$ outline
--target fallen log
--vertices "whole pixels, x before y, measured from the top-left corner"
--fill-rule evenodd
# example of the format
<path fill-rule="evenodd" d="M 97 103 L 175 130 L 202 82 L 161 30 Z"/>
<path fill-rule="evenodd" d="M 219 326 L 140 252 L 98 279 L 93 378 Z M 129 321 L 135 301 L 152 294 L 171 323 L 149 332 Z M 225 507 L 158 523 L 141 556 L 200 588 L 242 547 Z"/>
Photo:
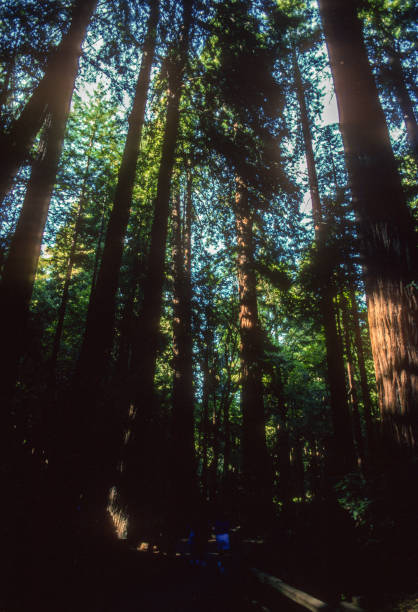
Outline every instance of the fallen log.
<path fill-rule="evenodd" d="M 300 590 L 286 583 L 282 580 L 276 577 L 266 573 L 256 568 L 251 568 L 251 572 L 261 584 L 265 584 L 276 590 L 289 599 L 300 605 L 302 607 L 313 612 L 321 611 L 322 612 L 337 612 L 346 610 L 353 612 L 364 612 L 361 608 L 346 602 L 340 602 L 337 607 L 331 605 L 316 598 L 311 595 Z"/>

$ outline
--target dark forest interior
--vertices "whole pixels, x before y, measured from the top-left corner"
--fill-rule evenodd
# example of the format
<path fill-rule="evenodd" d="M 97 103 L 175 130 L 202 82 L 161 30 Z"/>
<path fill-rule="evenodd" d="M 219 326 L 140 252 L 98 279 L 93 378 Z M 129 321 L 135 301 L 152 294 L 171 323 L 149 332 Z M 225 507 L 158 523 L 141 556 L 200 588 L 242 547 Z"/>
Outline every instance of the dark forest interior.
<path fill-rule="evenodd" d="M 132 610 L 302 610 L 256 582 L 255 567 L 339 609 L 339 601 L 377 612 L 418 611 L 418 385 L 417 172 L 418 166 L 416 5 L 410 0 L 7 0 L 0 5 L 0 334 L 3 358 L 0 370 L 1 540 L 4 586 L 0 595 L 0 611 L 128 612 Z M 222 553 L 220 524 L 230 537 L 230 551 Z M 193 558 L 197 532 L 205 553 Z"/>

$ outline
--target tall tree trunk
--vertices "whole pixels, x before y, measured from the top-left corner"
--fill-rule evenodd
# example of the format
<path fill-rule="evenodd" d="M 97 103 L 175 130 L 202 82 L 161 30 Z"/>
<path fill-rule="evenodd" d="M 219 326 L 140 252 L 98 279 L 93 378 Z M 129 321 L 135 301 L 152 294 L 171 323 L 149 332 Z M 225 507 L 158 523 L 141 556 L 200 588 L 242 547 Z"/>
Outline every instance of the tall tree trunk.
<path fill-rule="evenodd" d="M 367 447 L 370 455 L 374 449 L 374 428 L 372 414 L 373 411 L 365 363 L 364 353 L 360 327 L 357 303 L 353 282 L 351 280 L 349 289 L 351 306 L 351 312 L 354 329 L 354 338 L 360 378 L 361 393 L 363 402 L 363 411 L 365 420 L 367 437 Z"/>
<path fill-rule="evenodd" d="M 113 337 L 117 290 L 126 230 L 128 224 L 143 124 L 151 71 L 155 51 L 156 33 L 159 15 L 159 0 L 151 0 L 151 9 L 147 26 L 147 33 L 143 48 L 143 54 L 131 113 L 128 120 L 129 126 L 122 159 L 120 167 L 113 205 L 107 228 L 101 263 L 94 292 L 88 310 L 85 332 L 76 372 L 77 384 L 84 388 L 85 384 L 94 389 L 106 375 Z"/>
<path fill-rule="evenodd" d="M 399 54 L 392 50 L 389 54 L 389 59 L 391 63 L 391 68 L 390 73 L 392 77 L 392 84 L 402 113 L 402 117 L 404 121 L 408 139 L 413 153 L 418 164 L 418 126 L 414 110 L 414 106 L 406 86 L 404 72 Z"/>
<path fill-rule="evenodd" d="M 100 220 L 100 224 L 99 231 L 97 236 L 97 240 L 94 259 L 92 276 L 90 285 L 89 304 L 92 299 L 96 286 L 98 273 L 99 268 L 102 254 L 102 248 L 105 232 L 106 216 L 106 201 L 104 200 L 103 204 L 103 208 Z"/>
<path fill-rule="evenodd" d="M 210 426 L 212 449 L 212 459 L 209 468 L 209 498 L 212 503 L 214 503 L 218 496 L 218 473 L 220 449 L 220 434 L 219 427 L 221 415 L 219 408 L 217 411 L 216 390 L 214 387 L 213 392 L 213 406 Z"/>
<path fill-rule="evenodd" d="M 334 2 L 330 0 L 319 0 L 321 14 L 334 82 L 346 159 L 361 243 L 368 308 L 370 334 L 375 367 L 384 438 L 390 443 L 416 453 L 417 446 L 418 424 L 418 337 L 417 291 L 413 282 L 417 267 L 416 242 L 412 217 L 406 203 L 391 146 L 387 127 L 370 67 L 354 2 Z"/>
<path fill-rule="evenodd" d="M 16 50 L 14 49 L 11 54 L 11 55 L 7 60 L 4 79 L 0 91 L 0 139 L 4 133 L 4 115 L 10 93 L 10 83 L 12 82 L 13 74 L 15 69 L 16 55 Z"/>
<path fill-rule="evenodd" d="M 58 105 L 62 105 L 61 112 L 68 106 L 67 101 L 71 96 L 78 69 L 79 59 L 82 52 L 82 44 L 92 15 L 97 5 L 97 0 L 76 0 L 74 4 L 71 24 L 68 31 L 56 49 L 51 54 L 43 77 L 17 119 L 13 122 L 8 133 L 2 136 L 0 144 L 0 203 L 9 191 L 20 166 L 28 155 L 34 139 L 42 125 L 48 112 L 53 114 L 59 112 Z"/>
<path fill-rule="evenodd" d="M 188 507 L 195 501 L 197 492 L 195 456 L 194 445 L 194 405 L 192 353 L 191 304 L 191 257 L 191 177 L 188 177 L 186 196 L 184 232 L 184 245 L 182 244 L 181 225 L 180 198 L 178 194 L 174 197 L 172 215 L 174 284 L 173 307 L 173 366 L 171 459 L 170 463 L 173 470 L 173 478 L 172 501 L 175 508 Z"/>
<path fill-rule="evenodd" d="M 342 292 L 340 295 L 340 302 L 342 317 L 342 321 L 344 336 L 345 349 L 348 381 L 349 387 L 349 393 L 351 400 L 354 438 L 356 442 L 357 452 L 363 471 L 367 471 L 367 466 L 364 445 L 361 423 L 357 389 L 357 384 L 354 377 L 354 362 L 351 343 L 351 328 L 346 297 Z"/>
<path fill-rule="evenodd" d="M 46 129 L 45 139 L 41 144 L 41 151 L 38 159 L 34 164 L 20 215 L 4 267 L 0 289 L 1 295 L 0 311 L 3 347 L 8 353 L 7 367 L 2 369 L 0 377 L 1 393 L 8 397 L 13 392 L 18 372 L 18 367 L 24 348 L 30 304 L 41 248 L 42 240 L 50 203 L 51 196 L 55 181 L 69 107 L 70 98 L 67 98 L 68 107 L 60 109 L 65 112 L 53 114 Z"/>
<path fill-rule="evenodd" d="M 162 458 L 159 451 L 152 446 L 151 433 L 152 422 L 156 408 L 156 399 L 154 393 L 154 380 L 159 344 L 160 322 L 162 307 L 167 232 L 171 183 L 180 117 L 179 107 L 184 71 L 186 67 L 192 8 L 192 0 L 183 0 L 183 24 L 179 46 L 172 57 L 167 60 L 169 94 L 161 158 L 158 177 L 147 264 L 147 274 L 144 283 L 143 302 L 139 318 L 132 361 L 132 366 L 135 388 L 133 392 L 134 403 L 138 413 L 134 423 L 127 461 L 127 482 L 131 489 L 130 497 L 132 508 L 140 506 L 147 494 L 146 489 L 151 491 L 155 484 L 149 474 L 145 473 L 144 466 L 149 459 L 148 452 L 155 458 L 155 470 L 160 469 Z M 139 495 L 137 473 L 143 477 L 144 487 L 143 494 Z"/>
<path fill-rule="evenodd" d="M 315 160 L 313 151 L 312 140 L 309 117 L 305 99 L 304 86 L 297 59 L 297 55 L 295 50 L 293 50 L 293 68 L 296 91 L 300 112 L 300 117 L 305 148 L 305 155 L 308 173 L 308 177 L 315 234 L 316 239 L 319 240 L 321 236 L 322 212 L 316 168 Z"/>
<path fill-rule="evenodd" d="M 253 222 L 248 200 L 248 189 L 239 176 L 236 180 L 235 213 L 238 253 L 237 261 L 240 311 L 239 311 L 241 374 L 241 405 L 243 422 L 242 435 L 242 467 L 246 499 L 245 504 L 248 524 L 254 527 L 262 516 L 267 520 L 270 515 L 272 499 L 272 474 L 271 461 L 266 447 L 265 424 L 261 363 L 263 354 L 262 349 L 262 339 L 258 316 L 256 285 L 256 277 L 254 269 Z"/>
<path fill-rule="evenodd" d="M 318 288 L 321 296 L 320 303 L 320 310 L 324 327 L 327 362 L 327 369 L 332 419 L 335 438 L 335 461 L 334 465 L 337 477 L 343 473 L 352 469 L 354 465 L 354 448 L 351 433 L 349 411 L 347 402 L 345 378 L 343 355 L 341 341 L 337 332 L 333 301 L 335 291 L 333 278 L 330 276 L 324 280 L 323 285 Z M 296 88 L 305 147 L 305 152 L 308 174 L 316 241 L 319 248 L 324 248 L 325 237 L 323 228 L 321 227 L 322 217 L 322 208 L 319 193 L 318 181 L 313 149 L 309 117 L 305 99 L 304 88 L 301 74 L 299 69 L 296 52 L 293 50 L 293 65 Z"/>
<path fill-rule="evenodd" d="M 203 336 L 203 345 L 202 350 L 203 354 L 203 358 L 201 366 L 203 376 L 201 409 L 200 438 L 201 474 L 201 484 L 202 496 L 204 500 L 208 498 L 208 453 L 210 429 L 209 420 L 209 403 L 213 388 L 213 373 L 210 364 L 213 348 L 214 337 L 212 323 L 212 314 L 210 305 L 208 303 L 206 314 L 206 326 Z"/>

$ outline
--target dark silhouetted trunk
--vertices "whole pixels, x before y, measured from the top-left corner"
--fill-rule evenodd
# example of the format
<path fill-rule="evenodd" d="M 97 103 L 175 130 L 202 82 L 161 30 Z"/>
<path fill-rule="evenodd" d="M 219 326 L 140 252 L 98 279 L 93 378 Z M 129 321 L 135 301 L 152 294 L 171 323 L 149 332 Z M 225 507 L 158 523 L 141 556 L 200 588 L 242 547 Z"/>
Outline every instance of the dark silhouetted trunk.
<path fill-rule="evenodd" d="M 172 442 L 170 466 L 173 471 L 173 503 L 175 508 L 189 507 L 196 498 L 197 491 L 194 443 L 194 401 L 193 386 L 191 310 L 191 218 L 192 208 L 191 179 L 188 175 L 186 195 L 184 227 L 184 236 L 182 241 L 180 202 L 179 194 L 174 197 L 172 214 L 173 248 L 174 293 L 173 298 L 173 377 L 172 400 Z"/>
<path fill-rule="evenodd" d="M 112 210 L 109 219 L 100 267 L 94 292 L 89 306 L 84 337 L 76 371 L 77 384 L 82 386 L 86 384 L 93 389 L 106 376 L 112 344 L 114 329 L 117 290 L 125 236 L 129 218 L 139 150 L 150 78 L 156 42 L 156 31 L 159 13 L 159 0 L 153 0 L 147 26 L 147 35 L 144 43 L 142 59 L 131 113 L 128 121 L 129 127 L 119 172 Z"/>
<path fill-rule="evenodd" d="M 183 24 L 179 46 L 166 61 L 169 92 L 166 119 L 153 215 L 142 306 L 139 318 L 132 361 L 132 369 L 134 384 L 133 398 L 138 413 L 133 426 L 131 441 L 128 449 L 127 472 L 127 485 L 130 489 L 130 500 L 133 507 L 141 505 L 141 499 L 151 495 L 156 484 L 155 479 L 145 473 L 144 464 L 155 460 L 155 474 L 162 470 L 162 454 L 152 442 L 151 430 L 156 412 L 156 398 L 154 392 L 154 379 L 160 339 L 160 322 L 162 307 L 165 259 L 171 183 L 180 117 L 179 108 L 184 70 L 186 66 L 192 6 L 191 0 L 183 0 Z M 138 488 L 138 479 L 142 479 L 142 495 Z"/>
<path fill-rule="evenodd" d="M 363 260 L 371 342 L 375 367 L 384 437 L 390 443 L 416 452 L 418 429 L 418 340 L 417 291 L 413 283 L 417 267 L 416 244 L 413 221 L 406 203 L 390 142 L 388 130 L 367 56 L 355 3 L 320 0 L 319 3 L 335 87 L 347 166 L 349 174 L 354 208 L 357 218 Z"/>
<path fill-rule="evenodd" d="M 50 361 L 50 373 L 49 373 L 51 384 L 55 383 L 56 366 L 59 352 L 67 307 L 70 295 L 70 287 L 78 242 L 82 225 L 83 214 L 86 201 L 87 179 L 88 181 L 91 156 L 91 149 L 94 141 L 97 125 L 95 123 L 89 145 L 87 161 L 82 184 L 81 192 L 70 250 L 68 258 L 67 267 L 58 315 Z"/>
<path fill-rule="evenodd" d="M 19 116 L 12 124 L 7 134 L 2 136 L 0 144 L 0 203 L 10 189 L 19 168 L 27 157 L 35 137 L 41 128 L 47 114 L 65 114 L 71 96 L 78 70 L 79 59 L 82 51 L 82 44 L 92 15 L 97 5 L 97 0 L 77 0 L 74 4 L 71 24 L 67 33 L 49 58 L 44 75 Z"/>
<path fill-rule="evenodd" d="M 352 469 L 354 464 L 354 451 L 347 400 L 342 346 L 336 327 L 333 299 L 335 294 L 333 277 L 323 278 L 323 287 L 318 287 L 321 297 L 320 308 L 324 329 L 327 360 L 327 370 L 333 426 L 335 437 L 335 464 L 336 476 Z M 303 133 L 314 224 L 316 241 L 319 249 L 323 248 L 325 237 L 321 227 L 322 213 L 317 174 L 313 150 L 309 117 L 306 105 L 303 83 L 297 60 L 296 52 L 293 51 L 293 66 L 295 78 L 296 91 L 300 110 L 300 116 Z"/>
<path fill-rule="evenodd" d="M 8 354 L 7 367 L 1 370 L 5 380 L 1 390 L 7 394 L 12 393 L 18 373 L 18 365 L 24 349 L 30 303 L 40 254 L 43 235 L 58 166 L 69 108 L 72 90 L 63 93 L 67 105 L 58 105 L 57 112 L 52 114 L 45 131 L 45 139 L 41 144 L 41 152 L 33 167 L 22 208 L 3 271 L 1 286 L 1 325 L 5 327 L 2 333 L 2 344 Z"/>
<path fill-rule="evenodd" d="M 204 332 L 203 354 L 203 358 L 201 366 L 203 378 L 202 389 L 201 418 L 199 436 L 200 441 L 201 471 L 201 486 L 203 499 L 208 498 L 208 486 L 209 482 L 208 473 L 208 454 L 210 429 L 209 420 L 209 403 L 213 388 L 213 374 L 210 365 L 210 361 L 213 350 L 213 340 L 212 317 L 210 307 L 208 307 L 206 317 L 206 328 Z"/>
<path fill-rule="evenodd" d="M 298 434 L 295 439 L 291 450 L 292 462 L 292 468 L 293 476 L 292 480 L 293 484 L 293 492 L 295 496 L 305 502 L 305 497 L 306 493 L 305 488 L 305 473 L 303 457 L 303 440 Z"/>
<path fill-rule="evenodd" d="M 356 443 L 358 459 L 360 460 L 363 471 L 367 471 L 367 465 L 366 461 L 359 406 L 357 387 L 354 375 L 354 362 L 351 341 L 351 327 L 346 298 L 342 293 L 340 299 L 344 337 L 346 360 L 348 384 L 349 384 L 349 394 L 351 401 L 353 428 L 354 438 Z"/>
<path fill-rule="evenodd" d="M 354 330 L 354 338 L 360 378 L 361 393 L 363 402 L 363 412 L 366 426 L 367 442 L 367 447 L 370 455 L 374 449 L 374 429 L 372 413 L 373 411 L 365 362 L 363 346 L 363 342 L 361 336 L 361 332 L 355 292 L 352 282 L 350 282 L 350 291 L 351 313 Z"/>
<path fill-rule="evenodd" d="M 209 498 L 211 502 L 216 502 L 218 495 L 218 485 L 220 448 L 220 433 L 219 428 L 221 415 L 219 408 L 217 411 L 216 392 L 214 388 L 213 397 L 213 405 L 210 429 L 211 433 L 212 459 L 209 468 Z"/>
<path fill-rule="evenodd" d="M 300 117 L 305 147 L 305 154 L 307 166 L 313 218 L 316 240 L 320 239 L 321 232 L 322 214 L 315 160 L 313 150 L 311 133 L 309 117 L 305 99 L 304 88 L 295 50 L 293 52 L 293 67 L 296 91 L 300 112 Z"/>
<path fill-rule="evenodd" d="M 253 222 L 248 200 L 248 189 L 241 179 L 237 177 L 236 182 L 235 213 L 238 250 L 237 262 L 240 312 L 239 310 L 241 374 L 241 405 L 243 421 L 242 438 L 243 476 L 246 501 L 245 511 L 250 525 L 257 525 L 257 518 L 263 516 L 265 521 L 269 519 L 272 500 L 272 475 L 271 462 L 266 446 L 264 405 L 261 363 L 263 354 L 262 345 L 262 337 L 258 317 L 256 286 L 256 277 L 254 267 Z"/>
<path fill-rule="evenodd" d="M 15 55 L 16 51 L 14 50 L 11 54 L 7 61 L 5 68 L 5 73 L 3 82 L 1 87 L 0 94 L 0 134 L 2 135 L 4 132 L 4 115 L 10 93 L 11 84 L 15 67 L 16 56 Z"/>
<path fill-rule="evenodd" d="M 102 247 L 105 233 L 106 211 L 106 202 L 103 203 L 103 208 L 100 220 L 100 225 L 98 234 L 94 260 L 89 299 L 89 304 L 92 299 L 92 296 L 95 290 L 97 280 L 98 272 L 102 254 Z"/>
<path fill-rule="evenodd" d="M 389 53 L 389 59 L 391 63 L 391 68 L 390 72 L 392 79 L 392 84 L 402 113 L 402 117 L 404 121 L 408 139 L 416 161 L 418 162 L 418 126 L 414 110 L 414 106 L 406 86 L 404 72 L 399 54 L 394 51 Z"/>

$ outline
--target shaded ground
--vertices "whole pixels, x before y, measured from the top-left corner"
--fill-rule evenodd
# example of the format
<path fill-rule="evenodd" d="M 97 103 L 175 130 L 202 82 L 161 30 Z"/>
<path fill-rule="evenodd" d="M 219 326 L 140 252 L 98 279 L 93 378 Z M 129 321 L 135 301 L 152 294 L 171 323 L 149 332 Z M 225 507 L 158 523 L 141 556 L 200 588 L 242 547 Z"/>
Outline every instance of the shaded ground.
<path fill-rule="evenodd" d="M 209 545 L 209 552 L 205 568 L 191 566 L 185 541 L 178 545 L 176 557 L 169 557 L 164 555 L 131 549 L 123 542 L 110 551 L 94 556 L 87 552 L 83 559 L 80 555 L 71 563 L 57 564 L 42 568 L 35 565 L 31 576 L 22 577 L 22 585 L 9 591 L 7 597 L 3 592 L 0 596 L 0 612 L 125 612 L 229 612 L 234 610 L 255 612 L 266 609 L 259 602 L 259 594 L 239 553 L 224 560 L 224 570 L 220 571 L 213 541 Z M 289 612 L 295 609 L 291 603 L 277 598 L 274 603 L 274 611 Z"/>

